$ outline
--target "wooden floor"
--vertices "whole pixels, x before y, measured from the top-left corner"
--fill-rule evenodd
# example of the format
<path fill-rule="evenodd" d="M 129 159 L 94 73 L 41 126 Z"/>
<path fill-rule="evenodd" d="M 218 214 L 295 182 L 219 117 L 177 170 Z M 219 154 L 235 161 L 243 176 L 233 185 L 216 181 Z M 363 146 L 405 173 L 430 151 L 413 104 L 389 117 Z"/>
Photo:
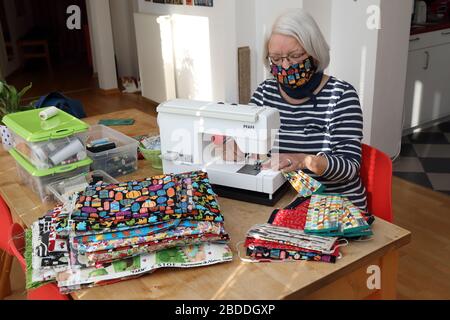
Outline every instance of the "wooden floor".
<path fill-rule="evenodd" d="M 398 299 L 450 299 L 450 197 L 444 194 L 433 191 L 394 177 L 393 182 L 393 200 L 395 223 L 400 226 L 412 231 L 412 242 L 406 247 L 401 249 L 399 266 L 398 289 Z M 87 114 L 91 116 L 128 108 L 137 108 L 151 115 L 155 115 L 156 104 L 150 102 L 137 95 L 118 95 L 104 96 L 95 89 L 70 94 L 71 97 L 81 100 L 85 107 Z M 13 279 L 16 290 L 12 298 L 23 298 L 23 277 L 18 276 L 20 269 L 15 267 Z"/>

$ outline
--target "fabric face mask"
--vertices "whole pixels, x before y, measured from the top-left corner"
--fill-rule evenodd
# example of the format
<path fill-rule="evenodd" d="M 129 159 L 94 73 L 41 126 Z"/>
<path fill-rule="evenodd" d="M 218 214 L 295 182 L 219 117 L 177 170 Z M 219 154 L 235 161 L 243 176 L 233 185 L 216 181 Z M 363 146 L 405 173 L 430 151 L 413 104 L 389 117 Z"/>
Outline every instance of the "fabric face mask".
<path fill-rule="evenodd" d="M 294 89 L 301 87 L 310 81 L 317 69 L 314 62 L 314 57 L 310 56 L 303 61 L 303 62 L 292 65 L 286 69 L 281 66 L 276 65 L 271 62 L 271 73 L 277 80 L 281 85 Z"/>

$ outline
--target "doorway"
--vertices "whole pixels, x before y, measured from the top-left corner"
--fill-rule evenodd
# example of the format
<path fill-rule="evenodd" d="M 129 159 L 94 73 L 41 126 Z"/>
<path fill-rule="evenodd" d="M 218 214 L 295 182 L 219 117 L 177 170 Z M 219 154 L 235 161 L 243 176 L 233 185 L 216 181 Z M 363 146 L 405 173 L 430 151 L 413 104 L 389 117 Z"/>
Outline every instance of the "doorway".
<path fill-rule="evenodd" d="M 2 22 L 3 37 L 7 54 L 7 67 L 3 70 L 3 75 L 8 83 L 20 89 L 32 82 L 34 87 L 24 96 L 25 101 L 35 99 L 50 92 L 57 91 L 67 94 L 97 87 L 97 82 L 93 75 L 92 57 L 90 47 L 89 29 L 86 6 L 86 0 L 0 0 L 0 18 Z M 69 30 L 66 25 L 68 17 L 67 8 L 73 4 L 80 8 L 81 29 Z"/>

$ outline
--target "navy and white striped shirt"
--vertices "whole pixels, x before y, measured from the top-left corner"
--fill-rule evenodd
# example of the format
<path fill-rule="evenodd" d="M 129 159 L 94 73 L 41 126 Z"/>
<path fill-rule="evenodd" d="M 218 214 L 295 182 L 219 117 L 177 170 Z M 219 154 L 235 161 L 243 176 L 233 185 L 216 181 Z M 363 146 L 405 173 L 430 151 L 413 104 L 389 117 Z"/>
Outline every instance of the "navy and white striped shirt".
<path fill-rule="evenodd" d="M 289 153 L 322 154 L 328 159 L 328 166 L 323 175 L 319 176 L 306 170 L 307 173 L 320 182 L 326 187 L 326 193 L 341 194 L 350 199 L 356 206 L 365 211 L 367 211 L 366 192 L 359 175 L 361 159 L 361 142 L 363 135 L 363 123 L 362 112 L 357 91 L 348 83 L 331 77 L 323 88 L 316 96 L 317 100 L 316 106 L 310 101 L 297 105 L 290 104 L 281 96 L 278 84 L 275 79 L 266 80 L 258 87 L 251 100 L 250 104 L 272 107 L 278 109 L 280 113 L 281 125 L 272 152 Z"/>

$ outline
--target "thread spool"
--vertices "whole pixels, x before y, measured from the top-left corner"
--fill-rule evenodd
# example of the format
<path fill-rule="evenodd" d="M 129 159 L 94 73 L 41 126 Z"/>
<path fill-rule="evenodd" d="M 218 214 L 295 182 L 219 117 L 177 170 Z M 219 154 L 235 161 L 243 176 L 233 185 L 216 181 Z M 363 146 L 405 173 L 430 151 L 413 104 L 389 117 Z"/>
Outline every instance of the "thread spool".
<path fill-rule="evenodd" d="M 59 164 L 65 160 L 77 155 L 79 153 L 85 151 L 85 147 L 84 146 L 79 139 L 74 139 L 67 145 L 63 148 L 50 155 L 49 156 L 50 161 L 51 160 L 54 165 L 58 165 Z"/>
<path fill-rule="evenodd" d="M 45 121 L 52 118 L 52 117 L 56 116 L 59 111 L 59 109 L 55 107 L 49 107 L 39 113 L 39 116 L 42 121 Z"/>

